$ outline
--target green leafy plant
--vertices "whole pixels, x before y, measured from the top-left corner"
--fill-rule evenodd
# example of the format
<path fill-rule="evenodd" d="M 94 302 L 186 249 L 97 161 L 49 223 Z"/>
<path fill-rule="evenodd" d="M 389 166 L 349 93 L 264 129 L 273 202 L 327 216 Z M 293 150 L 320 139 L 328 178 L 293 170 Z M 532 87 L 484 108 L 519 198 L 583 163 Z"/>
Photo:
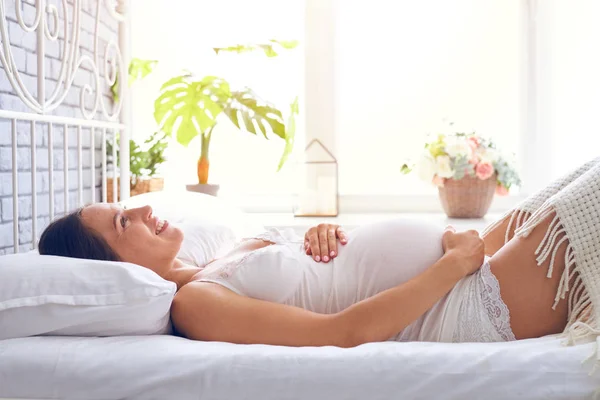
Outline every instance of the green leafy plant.
<path fill-rule="evenodd" d="M 165 162 L 164 152 L 168 145 L 168 140 L 166 136 L 163 132 L 155 132 L 140 144 L 132 139 L 129 142 L 130 161 L 131 183 L 133 188 L 139 181 L 139 180 L 155 176 L 160 165 Z M 108 161 L 112 163 L 113 149 L 112 143 L 108 142 L 106 148 Z M 117 148 L 117 164 L 119 164 L 120 156 L 119 148 Z"/>
<path fill-rule="evenodd" d="M 218 116 L 223 115 L 239 129 L 256 135 L 260 134 L 268 139 L 271 134 L 285 140 L 284 151 L 279 163 L 278 170 L 283 166 L 293 148 L 295 132 L 295 117 L 298 112 L 298 102 L 297 97 L 293 102 L 286 122 L 283 114 L 276 106 L 264 100 L 251 88 L 246 87 L 231 89 L 230 85 L 224 78 L 213 76 L 197 77 L 190 73 L 184 73 L 170 79 L 162 85 L 160 95 L 155 101 L 154 117 L 161 130 L 169 136 L 175 136 L 179 143 L 186 146 L 199 135 L 201 143 L 201 152 L 197 167 L 198 181 L 202 184 L 207 183 L 209 172 L 209 153 L 210 143 L 214 129 L 219 121 Z M 276 47 L 291 49 L 297 46 L 297 42 L 273 40 L 266 44 L 240 45 L 222 48 L 214 48 L 215 53 L 226 52 L 240 53 L 261 50 L 269 57 L 277 56 Z"/>
<path fill-rule="evenodd" d="M 135 81 L 140 80 L 144 78 L 152 72 L 158 64 L 158 60 L 148 60 L 137 58 L 133 58 L 130 62 L 128 69 L 128 84 L 131 86 Z M 119 77 L 118 72 L 114 83 L 111 87 L 111 93 L 112 91 L 114 102 L 118 101 L 119 95 Z"/>

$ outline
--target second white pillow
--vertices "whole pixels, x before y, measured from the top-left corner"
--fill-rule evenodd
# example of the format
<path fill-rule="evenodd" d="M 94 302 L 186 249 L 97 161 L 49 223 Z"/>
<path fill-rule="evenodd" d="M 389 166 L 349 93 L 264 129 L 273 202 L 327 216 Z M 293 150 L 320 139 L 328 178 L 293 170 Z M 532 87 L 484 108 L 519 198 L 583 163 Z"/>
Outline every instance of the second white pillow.
<path fill-rule="evenodd" d="M 184 239 L 180 250 L 177 257 L 184 262 L 193 264 L 199 267 L 203 267 L 215 258 L 225 254 L 233 248 L 238 239 L 236 233 L 230 228 L 226 226 L 213 223 L 205 220 L 196 219 L 193 221 L 174 224 L 184 232 Z"/>

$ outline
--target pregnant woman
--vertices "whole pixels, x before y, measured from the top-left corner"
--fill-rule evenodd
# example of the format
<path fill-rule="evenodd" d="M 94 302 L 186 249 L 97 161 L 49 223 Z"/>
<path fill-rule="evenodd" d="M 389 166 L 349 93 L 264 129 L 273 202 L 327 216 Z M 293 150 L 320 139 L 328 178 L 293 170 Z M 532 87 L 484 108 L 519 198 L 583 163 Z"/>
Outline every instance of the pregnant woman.
<path fill-rule="evenodd" d="M 593 261 L 600 246 L 600 237 L 590 221 L 600 222 L 600 160 L 593 160 L 526 200 L 486 231 L 482 238 L 474 231 L 460 233 L 412 220 L 393 220 L 365 226 L 348 233 L 333 225 L 321 225 L 308 231 L 304 238 L 276 230 L 242 241 L 230 253 L 203 266 L 187 265 L 176 258 L 183 236 L 179 229 L 153 215 L 150 207 L 123 209 L 116 205 L 96 204 L 85 207 L 50 224 L 40 238 L 39 249 L 42 254 L 132 262 L 153 270 L 162 277 L 177 283 L 178 290 L 172 306 L 172 320 L 177 330 L 189 339 L 296 346 L 332 345 L 346 347 L 377 341 L 505 341 L 537 337 L 565 331 L 573 341 L 590 338 L 599 333 L 596 314 L 599 305 L 596 294 L 600 284 Z"/>

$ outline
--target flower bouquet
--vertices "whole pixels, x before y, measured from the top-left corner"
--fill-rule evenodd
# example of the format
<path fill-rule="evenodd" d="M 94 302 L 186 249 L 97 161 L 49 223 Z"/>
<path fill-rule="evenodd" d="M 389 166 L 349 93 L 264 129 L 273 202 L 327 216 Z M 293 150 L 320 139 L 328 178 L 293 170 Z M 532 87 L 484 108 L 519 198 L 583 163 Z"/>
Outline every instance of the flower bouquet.
<path fill-rule="evenodd" d="M 512 185 L 520 185 L 520 180 L 515 170 L 496 148 L 492 142 L 473 133 L 455 133 L 450 135 L 439 134 L 435 140 L 426 143 L 425 150 L 414 167 L 410 167 L 406 164 L 402 166 L 402 173 L 410 173 L 414 168 L 420 178 L 437 186 L 442 205 L 448 217 L 471 218 L 480 218 L 486 214 L 491 204 L 494 194 L 507 195 Z"/>

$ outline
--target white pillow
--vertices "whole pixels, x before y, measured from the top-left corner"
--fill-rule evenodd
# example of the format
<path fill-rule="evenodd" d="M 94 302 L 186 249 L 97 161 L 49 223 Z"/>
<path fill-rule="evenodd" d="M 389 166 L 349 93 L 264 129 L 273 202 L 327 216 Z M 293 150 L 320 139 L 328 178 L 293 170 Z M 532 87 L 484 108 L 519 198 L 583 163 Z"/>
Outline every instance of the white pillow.
<path fill-rule="evenodd" d="M 80 259 L 25 253 L 0 257 L 0 339 L 23 337 L 35 335 L 61 335 L 96 336 L 163 334 L 170 331 L 169 310 L 176 291 L 176 285 L 163 279 L 150 270 L 134 264 Z"/>
<path fill-rule="evenodd" d="M 187 222 L 174 224 L 184 232 L 184 239 L 177 257 L 184 262 L 195 265 L 199 267 L 203 267 L 215 258 L 219 256 L 224 255 L 234 247 L 238 240 L 237 236 L 233 230 L 227 226 L 216 224 L 207 220 L 196 220 Z"/>
<path fill-rule="evenodd" d="M 184 191 L 180 192 L 153 192 L 131 197 L 120 204 L 129 208 L 150 205 L 153 209 L 153 214 L 172 223 L 181 228 L 184 233 L 184 240 L 178 256 L 181 260 L 202 267 L 218 256 L 226 254 L 240 239 L 253 236 L 257 233 L 264 231 L 264 227 L 247 214 L 231 204 L 219 198 L 199 193 Z"/>

